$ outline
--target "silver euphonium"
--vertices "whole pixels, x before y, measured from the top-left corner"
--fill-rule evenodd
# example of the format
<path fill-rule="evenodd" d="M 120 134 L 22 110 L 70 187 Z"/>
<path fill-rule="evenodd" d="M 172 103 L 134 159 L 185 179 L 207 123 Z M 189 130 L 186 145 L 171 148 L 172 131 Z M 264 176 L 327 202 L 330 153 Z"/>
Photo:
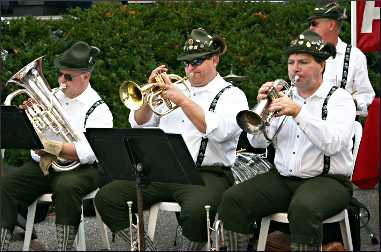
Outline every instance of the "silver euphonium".
<path fill-rule="evenodd" d="M 7 81 L 7 85 L 11 84 L 15 84 L 23 88 L 12 92 L 6 98 L 3 105 L 11 105 L 13 99 L 19 95 L 24 94 L 30 97 L 34 101 L 25 108 L 25 110 L 27 116 L 34 128 L 37 134 L 41 138 L 46 136 L 48 131 L 51 130 L 56 135 L 60 137 L 64 142 L 71 143 L 79 140 L 80 136 L 69 123 L 65 112 L 62 106 L 56 97 L 55 92 L 51 89 L 42 72 L 42 56 L 29 63 L 20 70 Z M 52 167 L 56 172 L 67 171 L 74 169 L 80 165 L 80 163 L 76 161 L 70 161 L 59 158 L 52 163 Z"/>
<path fill-rule="evenodd" d="M 205 205 L 207 226 L 207 251 L 216 251 L 225 250 L 224 238 L 223 231 L 223 225 L 222 221 L 217 218 L 216 216 L 216 220 L 213 226 L 214 227 L 211 227 L 211 223 L 209 215 L 211 206 L 209 205 Z M 213 244 L 211 233 L 214 232 L 214 239 L 215 245 L 213 248 L 212 244 Z"/>
<path fill-rule="evenodd" d="M 280 97 L 277 87 L 279 85 L 283 86 L 285 91 L 285 95 L 291 97 L 292 93 L 292 88 L 295 84 L 299 77 L 296 75 L 292 78 L 290 86 L 284 79 L 278 79 L 274 81 L 272 86 L 268 93 L 267 98 L 260 101 L 255 105 L 253 109 L 240 111 L 236 116 L 236 120 L 240 128 L 244 131 L 251 134 L 258 134 L 265 131 L 267 126 L 269 126 L 276 112 L 271 112 L 268 110 L 269 106 L 273 100 Z"/>

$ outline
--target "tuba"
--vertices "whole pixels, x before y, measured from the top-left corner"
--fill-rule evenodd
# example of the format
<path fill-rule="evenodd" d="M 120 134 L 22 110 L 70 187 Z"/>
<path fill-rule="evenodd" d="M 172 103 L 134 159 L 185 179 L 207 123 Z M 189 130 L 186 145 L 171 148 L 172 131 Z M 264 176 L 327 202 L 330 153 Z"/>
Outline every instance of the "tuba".
<path fill-rule="evenodd" d="M 212 228 L 211 225 L 209 214 L 211 206 L 209 205 L 205 205 L 204 207 L 206 211 L 207 231 L 207 251 L 215 251 L 226 250 L 224 239 L 223 228 L 223 222 L 216 217 L 216 220 Z M 213 242 L 211 236 L 211 232 L 214 232 L 214 237 L 215 247 L 211 247 Z"/>
<path fill-rule="evenodd" d="M 244 131 L 251 134 L 258 134 L 262 132 L 266 133 L 265 131 L 267 126 L 269 126 L 276 112 L 269 112 L 268 108 L 272 101 L 273 100 L 279 98 L 280 96 L 276 88 L 279 84 L 286 90 L 285 94 L 291 98 L 292 92 L 292 88 L 295 84 L 299 77 L 297 75 L 292 78 L 291 85 L 288 84 L 285 80 L 279 79 L 275 80 L 273 84 L 268 93 L 267 99 L 263 99 L 256 104 L 253 109 L 240 111 L 236 116 L 236 120 L 240 128 Z"/>
<path fill-rule="evenodd" d="M 189 98 L 191 98 L 191 90 L 187 81 L 188 77 L 183 78 L 177 75 L 173 74 L 168 74 L 164 72 L 155 77 L 155 83 L 150 83 L 146 84 L 141 87 L 132 81 L 127 81 L 123 82 L 119 89 L 120 98 L 124 105 L 131 110 L 136 110 L 140 109 L 143 105 L 145 100 L 147 101 L 152 111 L 160 117 L 166 115 L 174 110 L 179 107 L 169 100 L 162 97 L 161 94 L 164 90 L 159 87 L 155 86 L 155 84 L 163 84 L 164 82 L 163 77 L 168 76 L 175 86 L 179 89 Z M 158 108 L 163 104 L 165 104 L 165 110 L 161 112 Z"/>
<path fill-rule="evenodd" d="M 59 89 L 52 91 L 42 72 L 42 63 L 43 55 L 25 66 L 14 75 L 7 81 L 7 86 L 10 84 L 15 84 L 23 88 L 12 92 L 6 98 L 3 105 L 11 105 L 13 99 L 20 94 L 24 94 L 33 99 L 33 103 L 29 104 L 25 109 L 26 115 L 32 124 L 34 129 L 39 137 L 46 136 L 49 129 L 56 135 L 60 137 L 65 142 L 69 143 L 80 140 L 80 136 L 74 129 L 66 118 L 66 114 L 58 100 L 55 96 L 55 94 Z M 51 167 L 57 172 L 64 171 L 68 171 L 74 169 L 81 164 L 77 161 L 70 161 L 59 158 L 53 162 Z"/>

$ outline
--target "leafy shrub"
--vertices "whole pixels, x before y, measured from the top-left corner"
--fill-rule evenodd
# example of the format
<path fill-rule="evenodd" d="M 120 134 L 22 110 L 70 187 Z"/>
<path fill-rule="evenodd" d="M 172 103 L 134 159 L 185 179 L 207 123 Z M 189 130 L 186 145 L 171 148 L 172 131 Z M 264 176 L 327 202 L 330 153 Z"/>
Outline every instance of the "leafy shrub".
<path fill-rule="evenodd" d="M 1 47 L 9 52 L 0 79 L 3 84 L 22 67 L 39 56 L 45 55 L 44 66 L 44 75 L 52 86 L 57 86 L 57 75 L 53 65 L 54 58 L 78 40 L 82 40 L 101 49 L 92 79 L 91 84 L 101 95 L 113 113 L 115 127 L 128 127 L 128 109 L 120 102 L 118 88 L 124 80 L 133 80 L 141 84 L 145 83 L 151 71 L 160 64 L 166 64 L 172 72 L 184 76 L 183 64 L 176 60 L 190 31 L 194 28 L 203 27 L 210 33 L 225 37 L 228 47 L 228 53 L 222 57 L 218 68 L 221 75 L 228 75 L 232 69 L 235 74 L 249 76 L 249 81 L 236 83 L 247 95 L 250 105 L 254 106 L 258 88 L 264 82 L 278 78 L 287 79 L 287 69 L 286 60 L 283 50 L 296 35 L 308 28 L 307 18 L 315 6 L 315 1 L 290 1 L 286 4 L 264 2 L 258 3 L 247 3 L 240 1 L 229 3 L 218 3 L 214 1 L 199 1 L 176 3 L 172 1 L 161 1 L 155 4 L 136 4 L 122 5 L 118 3 L 101 2 L 84 11 L 79 8 L 73 9 L 59 21 L 41 21 L 31 17 L 8 22 L 1 22 L 0 27 L 2 36 Z M 368 54 L 369 75 L 375 89 L 379 91 L 379 54 Z M 350 41 L 350 23 L 345 21 L 341 37 L 345 41 Z M 8 93 L 17 87 L 8 87 L 1 95 L 2 101 Z M 350 9 L 348 1 L 342 1 L 343 5 Z M 11 161 L 17 163 L 17 158 L 13 157 Z"/>

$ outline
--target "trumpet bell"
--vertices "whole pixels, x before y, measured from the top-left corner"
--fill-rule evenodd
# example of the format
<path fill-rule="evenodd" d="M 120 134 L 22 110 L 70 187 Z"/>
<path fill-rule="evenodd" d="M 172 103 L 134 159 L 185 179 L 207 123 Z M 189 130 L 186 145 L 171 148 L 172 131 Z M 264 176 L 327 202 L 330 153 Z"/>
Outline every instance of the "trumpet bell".
<path fill-rule="evenodd" d="M 163 98 L 161 94 L 165 91 L 157 85 L 164 83 L 163 77 L 167 75 L 167 76 L 178 89 L 185 95 L 189 98 L 191 98 L 191 90 L 187 83 L 187 77 L 183 78 L 177 75 L 173 74 L 168 75 L 164 72 L 156 76 L 155 79 L 156 82 L 146 84 L 141 87 L 132 81 L 127 81 L 123 82 L 119 89 L 119 95 L 122 102 L 126 107 L 133 111 L 140 109 L 143 105 L 145 100 L 153 112 L 160 117 L 166 115 L 174 110 L 179 107 L 167 98 Z M 160 107 L 163 103 L 167 106 L 161 111 Z"/>
<path fill-rule="evenodd" d="M 119 92 L 120 98 L 124 105 L 131 110 L 137 110 L 142 106 L 144 101 L 142 92 L 138 86 L 135 82 L 130 81 L 128 82 L 123 82 L 119 89 Z"/>
<path fill-rule="evenodd" d="M 244 110 L 242 111 L 241 111 L 237 114 L 236 119 L 237 123 L 242 130 L 248 133 L 253 134 L 257 134 L 263 130 L 264 124 L 262 119 L 261 116 L 254 112 L 250 110 Z"/>

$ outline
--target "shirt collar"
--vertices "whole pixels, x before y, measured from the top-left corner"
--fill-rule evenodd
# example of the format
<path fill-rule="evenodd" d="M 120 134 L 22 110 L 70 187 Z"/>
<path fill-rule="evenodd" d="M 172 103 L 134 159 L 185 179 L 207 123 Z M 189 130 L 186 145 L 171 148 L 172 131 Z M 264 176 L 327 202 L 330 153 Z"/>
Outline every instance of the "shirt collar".
<path fill-rule="evenodd" d="M 197 92 L 202 92 L 204 91 L 209 92 L 218 91 L 222 88 L 230 84 L 227 82 L 217 73 L 217 74 L 209 83 L 204 86 L 200 87 L 193 87 L 193 90 Z"/>
<path fill-rule="evenodd" d="M 78 96 L 71 99 L 65 96 L 61 89 L 60 91 L 63 101 L 71 103 L 75 102 L 79 102 L 83 104 L 86 104 L 88 102 L 88 98 L 91 92 L 91 87 L 90 83 L 89 83 L 86 89 Z"/>
<path fill-rule="evenodd" d="M 91 91 L 91 86 L 89 82 L 88 85 L 86 89 L 78 96 L 75 98 L 73 98 L 77 100 L 77 101 L 82 103 L 85 104 L 88 102 L 88 98 Z"/>
<path fill-rule="evenodd" d="M 331 88 L 332 88 L 332 84 L 331 86 L 330 84 L 323 81 L 323 82 L 313 95 L 310 97 L 316 96 L 321 98 L 325 98 L 328 94 Z"/>
<path fill-rule="evenodd" d="M 300 99 L 304 100 L 309 99 L 311 99 L 316 96 L 316 97 L 325 98 L 328 94 L 330 90 L 333 87 L 329 83 L 323 82 L 320 86 L 315 92 L 315 93 L 311 95 L 311 96 L 307 98 L 303 98 L 300 96 L 299 95 L 296 89 L 296 87 L 295 86 L 293 91 L 295 96 Z"/>
<path fill-rule="evenodd" d="M 344 54 L 346 49 L 346 43 L 345 43 L 339 38 L 338 37 L 338 42 L 336 47 L 337 53 L 338 54 Z"/>

